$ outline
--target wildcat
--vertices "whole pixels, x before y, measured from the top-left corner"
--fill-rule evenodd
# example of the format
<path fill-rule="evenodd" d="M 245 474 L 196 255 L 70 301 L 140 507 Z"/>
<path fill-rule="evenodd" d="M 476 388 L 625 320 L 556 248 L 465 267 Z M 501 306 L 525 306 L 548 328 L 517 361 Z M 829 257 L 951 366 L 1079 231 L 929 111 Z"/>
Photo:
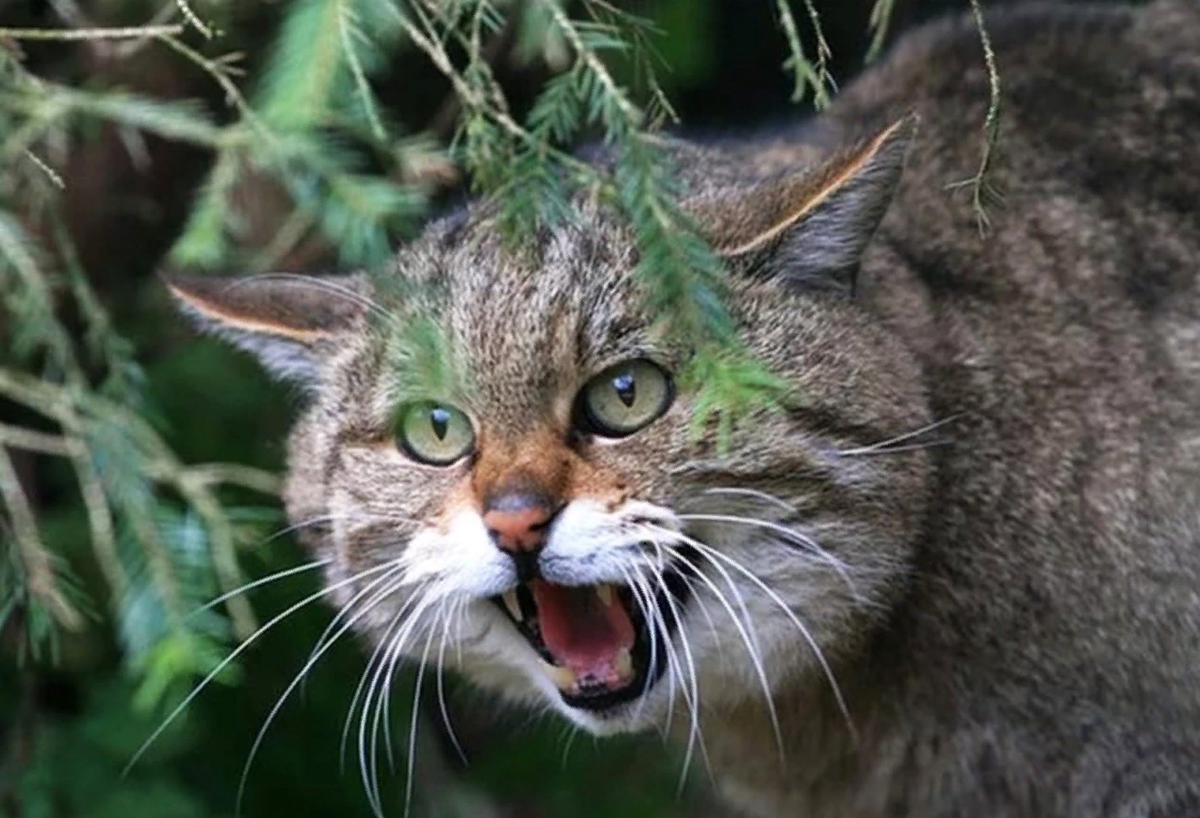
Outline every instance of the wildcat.
<path fill-rule="evenodd" d="M 255 353 L 275 374 L 303 385 L 312 397 L 290 436 L 285 506 L 308 546 L 327 561 L 327 588 L 370 638 L 418 661 L 439 662 L 514 703 L 552 709 L 595 734 L 668 727 L 704 763 L 734 806 L 753 816 L 1200 816 L 1200 168 L 1200 10 L 1190 2 L 1161 0 L 1145 7 L 1030 5 L 994 12 L 988 19 L 1003 87 L 1003 115 L 990 180 L 1003 195 L 982 232 L 969 193 L 951 186 L 977 171 L 988 89 L 978 32 L 969 18 L 948 19 L 910 33 L 820 116 L 789 134 L 711 145 L 675 144 L 689 209 L 731 269 L 729 303 L 747 347 L 804 398 L 737 424 L 727 454 L 715 448 L 712 429 L 689 435 L 695 397 L 674 382 L 689 353 L 657 335 L 645 308 L 630 229 L 593 201 L 580 201 L 580 222 L 545 231 L 519 252 L 506 248 L 484 203 L 438 222 L 398 254 L 387 278 L 173 278 L 169 285 L 190 314 Z M 437 394 L 414 392 L 411 360 L 396 350 L 398 327 L 432 314 L 458 354 L 463 375 Z"/>

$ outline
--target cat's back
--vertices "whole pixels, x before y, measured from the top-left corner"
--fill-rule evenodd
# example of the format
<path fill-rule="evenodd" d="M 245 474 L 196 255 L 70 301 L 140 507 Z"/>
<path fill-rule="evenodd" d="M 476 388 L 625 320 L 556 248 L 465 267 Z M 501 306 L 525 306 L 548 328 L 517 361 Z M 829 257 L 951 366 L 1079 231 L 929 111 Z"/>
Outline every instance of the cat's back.
<path fill-rule="evenodd" d="M 1109 814 L 1116 804 L 1146 803 L 1200 785 L 1200 217 L 1200 4 L 1175 0 L 1140 7 L 1033 5 L 993 14 L 988 23 L 1001 89 L 999 128 L 978 199 L 972 181 L 981 166 L 990 84 L 980 37 L 969 16 L 935 25 L 903 41 L 893 55 L 843 94 L 822 127 L 842 135 L 916 112 L 921 120 L 897 195 L 863 261 L 861 297 L 922 360 L 934 415 L 953 418 L 954 443 L 938 453 L 937 501 L 930 510 L 902 647 L 917 662 L 929 719 L 957 725 L 941 744 L 946 769 L 977 776 L 998 758 L 1013 792 L 1036 814 Z M 1054 789 L 1038 789 L 1034 781 L 1058 780 Z"/>
<path fill-rule="evenodd" d="M 1114 5 L 1026 5 L 989 16 L 987 25 L 1001 91 L 996 111 L 998 128 L 984 167 L 985 125 L 991 104 L 988 67 L 977 28 L 969 15 L 935 24 L 906 39 L 888 60 L 845 92 L 824 126 L 839 136 L 915 112 L 921 121 L 902 181 L 877 243 L 905 253 L 931 288 L 956 287 L 1011 307 L 1036 303 L 1053 309 L 1085 292 L 1093 305 L 1109 308 L 1108 298 L 1140 310 L 1143 316 L 1197 302 L 1195 264 L 1200 250 L 1200 224 L 1195 207 L 1200 198 L 1200 141 L 1193 138 L 1200 124 L 1200 5 L 1186 0 L 1159 1 L 1143 8 Z"/>

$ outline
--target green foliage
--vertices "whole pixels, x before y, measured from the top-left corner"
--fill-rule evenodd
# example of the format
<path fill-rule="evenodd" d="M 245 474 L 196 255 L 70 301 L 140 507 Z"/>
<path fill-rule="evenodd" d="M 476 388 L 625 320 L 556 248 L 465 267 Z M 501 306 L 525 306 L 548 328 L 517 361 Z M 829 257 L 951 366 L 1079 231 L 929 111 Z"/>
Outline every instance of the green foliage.
<path fill-rule="evenodd" d="M 54 724 L 41 735 L 20 787 L 22 814 L 28 818 L 58 818 L 62 816 L 86 816 L 90 818 L 126 818 L 131 815 L 152 815 L 156 818 L 217 818 L 207 805 L 187 788 L 172 764 L 186 747 L 187 730 L 183 724 L 163 737 L 153 756 L 132 776 L 121 776 L 122 766 L 154 723 L 154 715 L 131 718 L 124 705 L 132 692 L 120 683 L 111 683 L 96 690 L 86 710 L 87 716 L 76 722 Z"/>

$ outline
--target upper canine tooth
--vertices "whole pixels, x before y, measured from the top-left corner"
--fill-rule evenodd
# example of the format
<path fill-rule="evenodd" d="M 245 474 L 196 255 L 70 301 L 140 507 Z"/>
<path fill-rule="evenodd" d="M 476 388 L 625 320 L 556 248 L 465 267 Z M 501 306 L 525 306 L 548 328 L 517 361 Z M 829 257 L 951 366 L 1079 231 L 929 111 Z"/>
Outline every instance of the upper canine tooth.
<path fill-rule="evenodd" d="M 621 680 L 625 680 L 633 675 L 633 665 L 631 653 L 629 648 L 624 648 L 618 652 L 612 665 L 613 668 L 617 673 Z"/>
<path fill-rule="evenodd" d="M 519 622 L 523 621 L 519 603 L 517 597 L 515 588 L 503 593 L 503 599 L 504 603 L 508 610 L 515 620 Z"/>
<path fill-rule="evenodd" d="M 603 584 L 596 586 L 596 592 L 603 604 L 607 607 L 612 605 L 615 597 L 615 594 L 613 588 L 610 584 Z"/>

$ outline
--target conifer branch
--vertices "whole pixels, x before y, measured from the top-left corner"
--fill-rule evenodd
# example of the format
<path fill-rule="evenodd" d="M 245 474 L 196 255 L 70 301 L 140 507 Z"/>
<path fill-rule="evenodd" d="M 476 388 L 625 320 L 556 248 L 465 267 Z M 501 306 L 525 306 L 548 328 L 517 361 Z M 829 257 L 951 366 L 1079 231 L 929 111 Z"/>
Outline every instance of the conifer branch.
<path fill-rule="evenodd" d="M 624 90 L 618 86 L 604 64 L 599 59 L 594 50 L 587 46 L 577 28 L 563 11 L 557 0 L 540 0 L 541 4 L 545 7 L 563 34 L 575 49 L 578 59 L 581 59 L 606 91 L 608 96 L 619 109 L 630 129 L 636 128 L 641 124 L 642 113 L 629 99 Z"/>
<path fill-rule="evenodd" d="M 78 630 L 83 624 L 82 617 L 64 597 L 58 587 L 51 555 L 42 542 L 32 507 L 19 479 L 17 472 L 5 447 L 0 445 L 0 496 L 8 510 L 11 527 L 23 568 L 26 587 L 31 596 L 45 606 L 62 626 L 69 630 Z"/>
<path fill-rule="evenodd" d="M 233 106 L 247 123 L 254 128 L 257 134 L 268 140 L 273 138 L 271 133 L 264 125 L 248 104 L 230 75 L 238 72 L 230 64 L 235 60 L 240 58 L 240 54 L 226 55 L 222 58 L 212 59 L 206 57 L 185 44 L 175 36 L 168 34 L 153 34 L 154 38 L 187 59 L 211 77 L 224 91 L 227 103 Z"/>
<path fill-rule="evenodd" d="M 1001 99 L 1001 85 L 994 52 L 979 0 L 969 0 L 971 10 L 980 38 L 989 85 L 989 102 L 983 126 L 983 143 L 978 170 L 970 178 L 950 184 L 948 188 L 970 187 L 972 204 L 981 236 L 986 233 L 990 223 L 986 208 L 1001 198 L 1001 192 L 991 185 L 990 172 L 999 138 Z"/>
<path fill-rule="evenodd" d="M 184 25 L 155 25 L 105 28 L 47 29 L 17 29 L 0 27 L 0 38 L 8 38 L 16 40 L 70 41 L 91 40 L 122 39 L 173 36 L 183 33 Z"/>
<path fill-rule="evenodd" d="M 868 50 L 863 61 L 868 64 L 874 62 L 881 53 L 889 32 L 891 20 L 894 10 L 895 0 L 875 0 L 869 19 L 868 24 L 872 37 Z"/>
<path fill-rule="evenodd" d="M 67 439 L 62 436 L 0 423 L 0 445 L 51 456 L 68 457 L 72 454 L 72 450 Z"/>
<path fill-rule="evenodd" d="M 207 39 L 213 39 L 214 33 L 200 19 L 198 15 L 194 12 L 186 0 L 176 0 L 177 5 L 184 18 L 199 32 Z"/>
<path fill-rule="evenodd" d="M 365 113 L 373 133 L 380 142 L 386 138 L 386 133 L 378 113 L 373 95 L 355 45 L 352 38 L 364 36 L 356 29 L 353 20 L 353 13 L 348 3 L 343 0 L 338 5 L 338 26 L 346 59 Z"/>
<path fill-rule="evenodd" d="M 67 448 L 67 456 L 71 461 L 88 518 L 92 545 L 97 561 L 114 596 L 121 598 L 128 592 L 130 582 L 117 550 L 116 541 L 116 528 L 101 477 L 97 472 L 90 452 L 85 443 L 77 438 L 63 438 Z"/>
<path fill-rule="evenodd" d="M 400 22 L 406 34 L 417 47 L 428 56 L 435 66 L 451 84 L 469 113 L 482 116 L 497 125 L 519 144 L 536 147 L 548 157 L 586 178 L 595 178 L 595 171 L 591 166 L 566 153 L 551 146 L 521 125 L 508 112 L 508 106 L 501 90 L 488 71 L 483 74 L 489 82 L 486 90 L 476 88 L 467 77 L 455 68 L 430 19 L 417 7 L 417 15 L 421 18 L 426 31 L 419 29 L 407 18 L 401 17 Z M 452 31 L 451 36 L 459 34 Z"/>
<path fill-rule="evenodd" d="M 72 437 L 81 441 L 80 445 L 86 447 L 87 425 L 76 405 L 80 399 L 91 399 L 104 406 L 106 402 L 83 391 L 50 384 L 23 374 L 0 368 L 0 394 L 35 411 L 58 424 L 63 429 L 64 437 Z M 166 611 L 172 629 L 179 627 L 185 614 L 180 604 L 181 598 L 173 576 L 170 557 L 162 544 L 156 524 L 149 517 L 146 509 L 125 504 L 128 520 L 145 552 L 156 584 L 166 603 Z M 141 418 L 121 410 L 121 419 L 133 417 L 139 426 L 145 423 Z"/>
<path fill-rule="evenodd" d="M 828 70 L 828 61 L 832 55 L 824 36 L 819 17 L 812 0 L 803 0 L 817 39 L 817 58 L 815 64 L 806 57 L 788 0 L 776 0 L 776 6 L 790 50 L 790 56 L 784 63 L 784 68 L 792 70 L 795 80 L 795 87 L 791 98 L 794 103 L 802 101 L 808 89 L 812 88 L 814 108 L 821 110 L 828 106 L 831 100 L 830 90 L 834 88 L 833 80 Z"/>

